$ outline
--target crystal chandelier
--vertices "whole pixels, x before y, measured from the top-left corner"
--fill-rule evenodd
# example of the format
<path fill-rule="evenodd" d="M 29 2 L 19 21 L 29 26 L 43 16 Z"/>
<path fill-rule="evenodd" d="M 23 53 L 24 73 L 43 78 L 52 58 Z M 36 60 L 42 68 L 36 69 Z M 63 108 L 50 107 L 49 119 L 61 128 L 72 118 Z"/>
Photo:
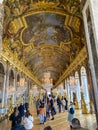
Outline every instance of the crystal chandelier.
<path fill-rule="evenodd" d="M 27 81 L 26 83 L 25 78 L 20 78 L 19 82 L 17 82 L 17 85 L 21 87 L 23 87 L 27 86 Z"/>
<path fill-rule="evenodd" d="M 42 79 L 42 85 L 44 89 L 46 89 L 47 92 L 51 92 L 51 88 L 53 87 L 53 80 L 50 75 L 50 72 L 46 72 L 45 71 L 44 76 Z"/>

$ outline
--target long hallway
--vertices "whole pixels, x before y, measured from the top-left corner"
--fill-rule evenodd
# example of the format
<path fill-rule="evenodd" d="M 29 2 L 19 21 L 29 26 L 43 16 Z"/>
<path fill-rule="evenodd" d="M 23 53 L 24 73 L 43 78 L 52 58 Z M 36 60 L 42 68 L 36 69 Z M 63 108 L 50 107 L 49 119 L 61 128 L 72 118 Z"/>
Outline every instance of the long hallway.
<path fill-rule="evenodd" d="M 0 0 L 0 130 L 10 130 L 11 126 L 9 119 L 3 121 L 2 120 L 10 115 L 12 111 L 12 107 L 18 106 L 22 103 L 27 103 L 32 104 L 30 107 L 30 111 L 34 118 L 34 126 L 33 130 L 43 130 L 45 126 L 49 125 L 55 130 L 70 130 L 69 126 L 69 122 L 67 120 L 68 112 L 57 113 L 54 120 L 48 120 L 44 125 L 40 125 L 44 120 L 43 118 L 41 122 L 41 115 L 44 119 L 44 116 L 40 114 L 40 120 L 36 113 L 36 108 L 33 101 L 37 101 L 38 98 L 42 100 L 45 99 L 46 104 L 50 103 L 50 99 L 51 95 L 54 97 L 54 103 L 59 96 L 60 98 L 57 103 L 60 112 L 61 111 L 61 107 L 67 109 L 67 105 L 72 102 L 74 107 L 76 108 L 76 118 L 80 119 L 81 124 L 84 128 L 88 128 L 90 130 L 98 130 L 98 0 Z M 52 111 L 53 103 L 49 108 L 48 112 Z M 63 98 L 61 97 L 65 97 L 65 103 Z M 74 113 L 69 112 L 69 115 Z M 72 122 L 71 118 L 69 121 Z M 50 97 L 45 98 L 50 95 Z M 49 98 L 49 103 L 47 99 Z"/>
<path fill-rule="evenodd" d="M 46 124 L 40 125 L 39 120 L 39 116 L 36 115 L 36 110 L 34 105 L 30 107 L 30 111 L 32 114 L 34 118 L 34 126 L 32 130 L 44 130 L 44 127 L 49 125 L 51 126 L 53 130 L 70 130 L 68 121 L 67 120 L 68 112 L 66 111 L 67 112 L 58 113 L 55 115 L 55 119 L 54 120 L 50 120 L 45 123 Z M 79 120 L 80 118 L 81 123 L 81 127 L 82 125 L 84 128 L 88 128 L 90 130 L 96 130 L 96 123 L 95 114 L 83 114 L 82 115 L 81 110 L 76 110 L 76 116 Z M 10 130 L 10 122 L 7 118 L 6 120 L 0 123 L 0 130 Z"/>

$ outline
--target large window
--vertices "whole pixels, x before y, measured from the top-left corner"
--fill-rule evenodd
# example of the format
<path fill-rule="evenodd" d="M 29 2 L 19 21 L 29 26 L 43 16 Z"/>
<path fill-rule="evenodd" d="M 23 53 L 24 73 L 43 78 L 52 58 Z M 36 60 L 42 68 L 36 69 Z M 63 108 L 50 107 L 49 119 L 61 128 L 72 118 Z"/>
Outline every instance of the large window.
<path fill-rule="evenodd" d="M 84 98 L 86 102 L 89 102 L 89 97 L 88 88 L 88 84 L 86 72 L 85 66 L 84 68 L 82 65 L 81 70 L 81 79 L 82 87 L 82 91 L 84 94 Z"/>

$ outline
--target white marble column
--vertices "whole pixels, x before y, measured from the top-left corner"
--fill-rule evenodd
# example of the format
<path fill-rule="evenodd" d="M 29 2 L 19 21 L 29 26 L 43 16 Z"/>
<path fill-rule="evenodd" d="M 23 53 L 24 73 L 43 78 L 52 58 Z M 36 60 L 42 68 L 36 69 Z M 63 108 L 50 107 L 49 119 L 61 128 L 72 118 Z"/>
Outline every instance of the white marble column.
<path fill-rule="evenodd" d="M 16 75 L 14 78 L 14 88 L 16 92 Z M 16 94 L 18 93 L 14 93 L 13 97 L 14 101 L 13 103 L 17 102 L 16 101 Z"/>
<path fill-rule="evenodd" d="M 1 0 L 0 1 L 0 54 L 2 51 L 2 36 L 3 28 L 3 24 L 4 12 L 4 7 Z"/>
<path fill-rule="evenodd" d="M 67 92 L 68 100 L 70 100 L 70 86 L 67 78 L 66 82 L 66 86 Z"/>
<path fill-rule="evenodd" d="M 82 12 L 83 14 L 83 19 L 84 23 L 85 31 L 87 46 L 88 53 L 89 59 L 89 61 L 91 73 L 93 85 L 94 97 L 94 103 L 96 114 L 97 126 L 97 130 L 98 130 L 98 0 L 87 0 L 85 4 Z"/>
<path fill-rule="evenodd" d="M 9 81 L 9 73 L 8 68 L 7 66 L 6 78 L 6 92 L 5 103 L 7 104 L 8 103 L 7 98 L 8 100 L 8 93 Z"/>
<path fill-rule="evenodd" d="M 5 99 L 6 96 L 5 93 L 6 81 L 6 75 L 4 75 L 4 79 L 3 86 L 3 90 L 2 103 L 2 109 L 4 107 Z"/>
<path fill-rule="evenodd" d="M 76 84 L 77 88 L 76 95 L 77 93 L 77 99 L 79 104 L 79 108 L 81 108 L 81 96 L 80 85 L 79 78 L 75 78 L 77 82 Z"/>
<path fill-rule="evenodd" d="M 73 101 L 73 92 L 70 88 L 70 101 L 74 102 Z"/>
<path fill-rule="evenodd" d="M 91 12 L 90 11 L 91 15 L 92 21 L 94 33 L 95 40 L 96 44 L 95 43 L 97 49 L 98 47 L 98 0 L 89 0 L 89 5 Z M 97 57 L 98 55 L 98 50 L 97 52 Z"/>

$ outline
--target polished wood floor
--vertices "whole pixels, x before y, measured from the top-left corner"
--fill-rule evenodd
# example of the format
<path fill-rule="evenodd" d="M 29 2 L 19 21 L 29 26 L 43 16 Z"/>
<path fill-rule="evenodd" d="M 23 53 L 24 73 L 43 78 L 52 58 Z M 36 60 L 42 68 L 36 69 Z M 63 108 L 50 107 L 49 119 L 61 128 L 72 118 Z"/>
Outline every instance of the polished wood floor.
<path fill-rule="evenodd" d="M 65 112 L 59 113 L 61 114 L 57 113 L 55 116 L 55 119 L 54 120 L 50 120 L 45 123 L 44 125 L 40 125 L 39 122 L 39 118 L 36 114 L 36 110 L 34 106 L 34 104 L 30 109 L 30 111 L 34 117 L 34 126 L 32 130 L 43 130 L 45 126 L 46 126 L 50 125 L 53 129 L 54 130 L 70 130 L 68 121 L 67 120 L 67 115 L 68 117 L 67 113 L 68 115 L 67 111 Z M 95 130 L 96 128 L 96 122 L 95 115 L 93 114 L 83 114 L 82 115 L 81 110 L 76 110 L 76 117 L 80 119 L 81 123 L 82 126 L 89 129 L 90 130 Z M 10 130 L 10 122 L 7 118 L 6 120 L 0 123 L 0 130 Z"/>

